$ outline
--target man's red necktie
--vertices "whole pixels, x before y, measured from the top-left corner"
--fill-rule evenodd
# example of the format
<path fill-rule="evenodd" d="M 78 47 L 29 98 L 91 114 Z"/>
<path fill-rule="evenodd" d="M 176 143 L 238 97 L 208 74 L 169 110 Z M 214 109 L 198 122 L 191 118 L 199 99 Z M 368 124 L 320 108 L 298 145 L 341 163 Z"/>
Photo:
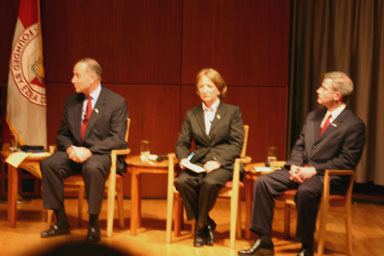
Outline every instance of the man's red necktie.
<path fill-rule="evenodd" d="M 332 116 L 331 114 L 330 114 L 327 119 L 320 131 L 319 134 L 320 137 L 326 129 L 327 129 L 330 124 L 330 120 Z"/>
<path fill-rule="evenodd" d="M 88 95 L 88 102 L 87 104 L 86 113 L 83 120 L 81 128 L 81 139 L 83 140 L 85 133 L 87 125 L 92 113 L 92 104 L 91 99 L 92 99 L 90 95 Z"/>

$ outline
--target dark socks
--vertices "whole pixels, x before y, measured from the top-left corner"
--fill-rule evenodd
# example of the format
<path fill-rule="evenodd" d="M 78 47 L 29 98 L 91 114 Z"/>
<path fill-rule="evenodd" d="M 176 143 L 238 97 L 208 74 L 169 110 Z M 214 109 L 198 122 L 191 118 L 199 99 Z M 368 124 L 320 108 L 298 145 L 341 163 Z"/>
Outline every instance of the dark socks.
<path fill-rule="evenodd" d="M 204 223 L 198 222 L 197 222 L 196 226 L 200 228 L 202 228 L 206 225 Z"/>
<path fill-rule="evenodd" d="M 263 235 L 262 235 L 258 233 L 259 239 L 264 243 L 272 243 L 272 241 L 271 236 Z"/>
<path fill-rule="evenodd" d="M 302 243 L 302 247 L 306 249 L 313 250 L 313 244 L 311 243 Z"/>
<path fill-rule="evenodd" d="M 64 209 L 56 209 L 58 210 L 54 210 L 54 211 L 56 218 L 56 224 L 60 227 L 65 227 L 69 226 L 69 225 L 66 214 Z"/>
<path fill-rule="evenodd" d="M 98 219 L 99 215 L 97 214 L 90 214 L 89 217 L 89 226 L 92 227 L 99 228 L 99 217 Z"/>

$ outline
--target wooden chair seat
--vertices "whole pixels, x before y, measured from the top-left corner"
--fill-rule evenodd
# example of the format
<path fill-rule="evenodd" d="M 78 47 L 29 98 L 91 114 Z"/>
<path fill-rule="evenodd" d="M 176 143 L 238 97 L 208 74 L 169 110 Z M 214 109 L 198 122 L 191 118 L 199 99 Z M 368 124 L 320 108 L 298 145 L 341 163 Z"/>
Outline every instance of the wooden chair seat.
<path fill-rule="evenodd" d="M 116 167 L 117 157 L 123 155 L 128 155 L 132 151 L 128 148 L 126 149 L 115 149 L 111 151 L 111 164 L 110 173 L 106 182 L 105 192 L 107 195 L 107 236 L 110 237 L 112 236 L 113 227 L 114 207 L 115 198 L 117 199 L 118 207 L 119 226 L 124 229 L 124 216 L 123 201 L 124 197 L 123 192 L 123 177 L 117 173 Z M 85 188 L 82 176 L 81 174 L 76 174 L 64 179 L 64 184 L 65 190 L 75 191 L 78 196 L 78 222 L 80 226 L 82 219 L 82 210 L 85 193 Z M 125 141 L 128 142 L 130 125 L 130 118 L 127 118 L 127 127 L 125 135 Z M 50 227 L 52 225 L 53 217 L 53 211 L 49 209 L 48 214 L 48 223 Z M 50 149 L 51 153 L 55 150 L 55 146 L 51 146 Z"/>
<path fill-rule="evenodd" d="M 325 172 L 323 186 L 323 192 L 319 209 L 318 218 L 318 240 L 317 255 L 322 256 L 324 252 L 326 222 L 328 214 L 333 214 L 341 216 L 345 219 L 346 235 L 346 244 L 349 255 L 352 255 L 352 233 L 351 226 L 352 224 L 351 201 L 355 170 L 326 170 Z M 297 191 L 294 188 L 286 191 L 281 195 L 275 198 L 275 201 L 279 201 L 284 203 L 284 236 L 289 238 L 290 232 L 290 211 L 295 207 L 294 197 Z M 330 195 L 330 175 L 343 175 L 350 176 L 349 186 L 346 195 Z"/>
<path fill-rule="evenodd" d="M 232 180 L 227 182 L 226 182 L 224 186 L 224 188 L 231 189 L 233 188 L 233 182 Z M 239 181 L 239 188 L 243 188 L 244 187 L 244 183 L 241 181 Z"/>
<path fill-rule="evenodd" d="M 244 141 L 240 158 L 235 159 L 232 181 L 227 182 L 224 187 L 220 191 L 218 197 L 228 198 L 231 199 L 230 222 L 230 247 L 234 249 L 236 235 L 241 238 L 241 223 L 239 193 L 240 187 L 244 187 L 243 182 L 240 182 L 240 164 L 251 163 L 251 157 L 246 156 L 246 152 L 249 128 L 249 125 L 244 125 Z M 170 244 L 171 238 L 172 220 L 174 217 L 174 236 L 179 236 L 182 224 L 183 224 L 183 202 L 182 198 L 174 186 L 174 182 L 176 177 L 174 162 L 175 154 L 173 153 L 168 155 L 169 160 L 168 181 L 167 206 L 166 242 Z M 194 225 L 192 227 L 193 230 Z"/>

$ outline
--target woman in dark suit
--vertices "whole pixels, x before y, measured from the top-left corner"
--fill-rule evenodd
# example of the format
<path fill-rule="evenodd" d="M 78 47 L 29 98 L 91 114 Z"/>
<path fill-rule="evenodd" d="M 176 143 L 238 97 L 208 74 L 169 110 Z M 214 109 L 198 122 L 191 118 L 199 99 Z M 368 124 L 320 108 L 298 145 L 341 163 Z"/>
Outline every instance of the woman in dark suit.
<path fill-rule="evenodd" d="M 209 211 L 213 208 L 220 189 L 226 182 L 232 179 L 234 159 L 240 155 L 244 137 L 243 123 L 239 107 L 222 102 L 227 92 L 227 86 L 220 74 L 215 70 L 211 68 L 202 69 L 197 75 L 196 80 L 196 85 L 197 93 L 202 100 L 202 104 L 188 110 L 176 145 L 176 154 L 182 170 L 179 175 L 175 185 L 183 199 L 188 219 L 196 219 L 194 243 L 195 248 L 205 245 L 212 245 L 215 239 L 214 231 L 216 224 L 209 216 Z M 204 172 L 195 172 L 186 168 L 191 162 L 204 168 Z M 195 146 L 195 150 L 191 155 L 190 150 L 193 139 Z"/>

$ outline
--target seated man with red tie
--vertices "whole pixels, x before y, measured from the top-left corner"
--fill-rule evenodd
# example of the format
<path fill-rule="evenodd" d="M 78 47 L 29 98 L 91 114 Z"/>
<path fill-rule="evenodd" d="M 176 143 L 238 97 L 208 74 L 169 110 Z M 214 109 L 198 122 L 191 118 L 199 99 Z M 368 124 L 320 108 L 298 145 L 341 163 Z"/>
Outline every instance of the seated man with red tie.
<path fill-rule="evenodd" d="M 297 209 L 297 221 L 296 240 L 302 243 L 302 248 L 297 255 L 302 256 L 313 255 L 313 246 L 316 221 L 319 206 L 322 193 L 324 173 L 325 169 L 355 169 L 362 153 L 365 142 L 365 124 L 344 104 L 353 90 L 352 80 L 343 72 L 331 72 L 325 74 L 321 87 L 317 91 L 318 96 L 317 102 L 326 108 L 310 112 L 305 124 L 291 153 L 291 157 L 285 165 L 285 169 L 261 176 L 254 183 L 254 196 L 252 218 L 250 230 L 256 233 L 259 237 L 249 249 L 239 251 L 238 255 L 274 255 L 274 246 L 271 239 L 274 202 L 273 198 L 282 194 L 285 190 L 296 189 L 295 201 Z M 331 180 L 331 194 L 345 194 L 349 181 L 340 176 L 333 176 Z"/>
<path fill-rule="evenodd" d="M 110 153 L 112 149 L 127 148 L 124 138 L 126 129 L 126 120 L 128 116 L 126 100 L 119 95 L 101 86 L 102 68 L 96 60 L 88 58 L 83 58 L 74 65 L 72 81 L 76 93 L 69 95 L 66 100 L 61 125 L 58 131 L 56 139 L 58 151 L 41 163 L 43 182 L 43 207 L 49 209 L 53 209 L 56 216 L 57 223 L 49 229 L 41 233 L 41 237 L 45 238 L 69 233 L 69 226 L 64 207 L 64 188 L 63 179 L 75 173 L 81 173 L 84 180 L 87 199 L 88 203 L 89 225 L 86 241 L 91 242 L 96 242 L 100 240 L 100 232 L 98 220 L 104 194 L 105 183 L 109 174 L 111 162 Z M 117 170 L 123 170 L 124 164 L 121 160 L 117 162 Z"/>

